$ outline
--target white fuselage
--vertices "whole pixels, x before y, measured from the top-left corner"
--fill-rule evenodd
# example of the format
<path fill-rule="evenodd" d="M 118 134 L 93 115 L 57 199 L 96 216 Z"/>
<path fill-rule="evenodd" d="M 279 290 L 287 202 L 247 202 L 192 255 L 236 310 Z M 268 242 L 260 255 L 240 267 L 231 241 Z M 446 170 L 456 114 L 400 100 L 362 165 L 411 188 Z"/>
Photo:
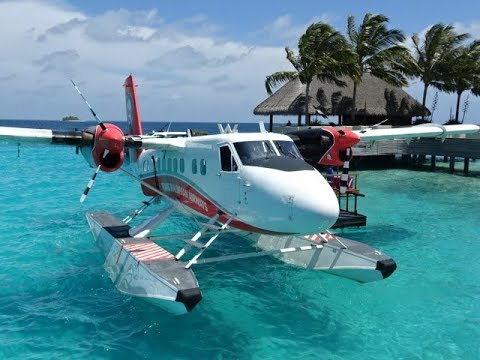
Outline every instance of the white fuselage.
<path fill-rule="evenodd" d="M 230 226 L 249 231 L 280 234 L 308 234 L 326 230 L 336 222 L 339 212 L 338 201 L 331 187 L 319 172 L 302 160 L 291 138 L 284 135 L 271 133 L 226 133 L 224 134 L 169 139 L 173 146 L 160 150 L 144 150 L 133 165 L 140 178 L 158 189 L 179 205 L 178 209 L 194 215 L 210 218 L 220 211 L 224 214 L 218 219 L 223 223 L 232 215 L 235 219 Z M 157 195 L 145 186 L 143 189 L 146 195 Z"/>

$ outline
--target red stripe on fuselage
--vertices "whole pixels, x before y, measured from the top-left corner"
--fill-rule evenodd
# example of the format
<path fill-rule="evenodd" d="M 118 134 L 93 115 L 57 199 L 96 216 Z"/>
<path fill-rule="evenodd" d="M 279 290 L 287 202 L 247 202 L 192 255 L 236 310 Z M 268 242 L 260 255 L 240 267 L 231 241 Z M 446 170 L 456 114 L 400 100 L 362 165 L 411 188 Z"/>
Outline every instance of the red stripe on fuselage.
<path fill-rule="evenodd" d="M 198 191 L 191 185 L 176 177 L 172 176 L 157 176 L 157 182 L 153 176 L 152 177 L 141 179 L 155 188 L 157 188 L 157 183 L 160 191 L 172 199 L 176 200 L 195 212 L 208 218 L 212 217 L 220 211 L 225 212 L 212 201 Z M 235 228 L 246 231 L 260 233 L 282 235 L 289 235 L 290 233 L 277 232 L 259 228 L 248 224 L 239 220 L 233 220 L 229 225 Z M 147 196 L 155 196 L 159 194 L 142 185 L 142 191 Z M 228 220 L 229 215 L 221 215 L 219 218 L 219 222 L 224 223 Z"/>

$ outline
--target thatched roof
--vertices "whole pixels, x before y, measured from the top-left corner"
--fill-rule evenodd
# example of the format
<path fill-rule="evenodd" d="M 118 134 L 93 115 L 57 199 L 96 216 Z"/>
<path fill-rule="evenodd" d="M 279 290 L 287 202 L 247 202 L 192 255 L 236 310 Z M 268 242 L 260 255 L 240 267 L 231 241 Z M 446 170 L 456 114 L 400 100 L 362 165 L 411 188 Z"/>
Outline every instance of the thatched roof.
<path fill-rule="evenodd" d="M 366 73 L 357 88 L 357 114 L 376 116 L 398 116 L 405 117 L 422 116 L 422 105 L 400 88 L 390 85 L 384 81 L 370 74 Z M 352 109 L 353 81 L 349 78 L 340 78 L 347 84 L 344 88 L 331 83 L 320 82 L 316 77 L 310 85 L 310 94 L 309 113 L 313 115 L 319 110 L 327 115 L 348 115 Z M 296 115 L 305 113 L 305 85 L 297 78 L 290 81 L 269 97 L 258 105 L 254 110 L 254 115 Z M 427 114 L 431 113 L 427 109 Z"/>

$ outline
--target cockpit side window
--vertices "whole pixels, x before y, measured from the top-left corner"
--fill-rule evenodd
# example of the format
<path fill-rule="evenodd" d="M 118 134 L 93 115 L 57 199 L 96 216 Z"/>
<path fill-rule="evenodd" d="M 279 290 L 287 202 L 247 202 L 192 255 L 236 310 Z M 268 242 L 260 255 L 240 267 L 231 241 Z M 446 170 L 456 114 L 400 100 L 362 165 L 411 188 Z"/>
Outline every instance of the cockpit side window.
<path fill-rule="evenodd" d="M 281 140 L 283 141 L 274 141 L 275 144 L 281 155 L 281 156 L 285 156 L 295 158 L 302 159 L 302 157 L 298 149 L 293 141 L 285 141 Z"/>
<path fill-rule="evenodd" d="M 234 158 L 233 157 L 230 149 L 229 146 L 225 145 L 220 147 L 220 152 L 221 170 L 224 171 L 237 171 L 238 167 Z"/>

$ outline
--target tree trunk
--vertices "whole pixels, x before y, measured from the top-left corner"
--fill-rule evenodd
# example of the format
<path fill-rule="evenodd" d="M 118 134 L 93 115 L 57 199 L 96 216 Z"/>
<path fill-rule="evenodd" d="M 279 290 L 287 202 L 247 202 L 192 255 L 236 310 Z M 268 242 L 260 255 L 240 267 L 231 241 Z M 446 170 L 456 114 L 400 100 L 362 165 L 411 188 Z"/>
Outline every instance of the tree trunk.
<path fill-rule="evenodd" d="M 463 92 L 457 92 L 457 102 L 456 107 L 455 120 L 458 124 L 459 120 L 459 113 L 460 101 L 462 93 Z M 462 122 L 463 124 L 463 121 Z"/>
<path fill-rule="evenodd" d="M 427 93 L 428 86 L 429 85 L 425 83 L 424 88 L 422 100 L 422 122 L 425 121 L 425 116 L 426 110 L 425 106 Z"/>
<path fill-rule="evenodd" d="M 305 109 L 305 120 L 306 126 L 310 126 L 310 122 L 309 105 L 309 98 L 310 82 L 307 82 L 306 85 L 306 90 Z"/>
<path fill-rule="evenodd" d="M 351 125 L 355 125 L 356 107 L 357 89 L 357 84 L 354 80 L 353 91 L 352 105 L 351 120 Z"/>

